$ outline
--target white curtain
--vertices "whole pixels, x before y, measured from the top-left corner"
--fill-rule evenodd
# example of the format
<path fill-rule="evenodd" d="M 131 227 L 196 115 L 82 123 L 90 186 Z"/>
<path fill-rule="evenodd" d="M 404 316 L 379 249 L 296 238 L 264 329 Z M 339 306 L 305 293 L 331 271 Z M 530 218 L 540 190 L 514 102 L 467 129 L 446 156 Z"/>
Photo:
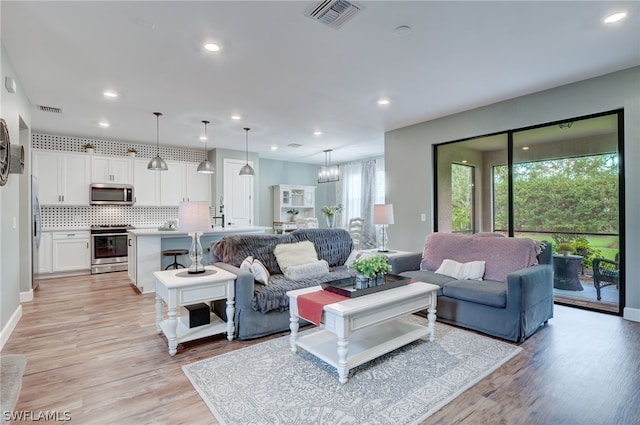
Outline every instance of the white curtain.
<path fill-rule="evenodd" d="M 340 228 L 348 228 L 349 218 L 361 217 L 365 220 L 361 242 L 361 248 L 374 248 L 376 244 L 376 229 L 373 223 L 373 204 L 385 202 L 385 193 L 384 158 L 378 158 L 374 160 L 368 160 L 363 162 L 349 163 L 341 165 L 341 179 L 337 189 L 337 198 L 344 208 L 339 221 Z"/>

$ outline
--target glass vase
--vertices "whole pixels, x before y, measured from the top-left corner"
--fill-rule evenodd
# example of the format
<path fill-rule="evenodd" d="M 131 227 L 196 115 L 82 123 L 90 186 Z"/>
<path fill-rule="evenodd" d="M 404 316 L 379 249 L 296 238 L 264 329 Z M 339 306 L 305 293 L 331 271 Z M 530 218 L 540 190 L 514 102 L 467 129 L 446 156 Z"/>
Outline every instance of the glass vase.
<path fill-rule="evenodd" d="M 327 226 L 330 228 L 334 228 L 335 224 L 335 215 L 327 215 L 326 217 L 325 215 Z"/>

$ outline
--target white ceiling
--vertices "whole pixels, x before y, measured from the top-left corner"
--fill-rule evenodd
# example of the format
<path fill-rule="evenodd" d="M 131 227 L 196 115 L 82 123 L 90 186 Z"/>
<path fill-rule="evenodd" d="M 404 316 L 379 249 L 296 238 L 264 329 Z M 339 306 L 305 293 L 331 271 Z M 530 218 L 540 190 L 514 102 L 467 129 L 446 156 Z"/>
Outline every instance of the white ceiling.
<path fill-rule="evenodd" d="M 201 120 L 210 120 L 208 148 L 245 149 L 244 127 L 250 127 L 249 149 L 261 157 L 318 164 L 325 162 L 323 150 L 333 148 L 332 162 L 339 163 L 383 153 L 385 131 L 604 74 L 640 65 L 640 3 L 611 1 L 492 1 L 358 1 L 363 10 L 338 31 L 304 16 L 308 1 L 183 1 L 104 2 L 1 1 L 1 40 L 29 99 L 33 102 L 32 128 L 34 132 L 156 144 L 156 111 L 160 111 L 160 145 L 203 149 Z M 603 26 L 602 17 L 616 10 L 627 10 L 629 17 L 617 25 Z M 215 41 L 222 51 L 210 54 L 202 49 L 204 41 Z M 40 112 L 35 105 L 63 108 L 63 114 Z M 106 100 L 101 92 L 112 88 L 121 94 L 116 100 Z M 409 25 L 413 31 L 405 36 L 394 35 L 395 27 Z M 391 104 L 383 108 L 375 103 L 380 96 L 390 98 Z M 98 121 L 107 119 L 112 125 L 107 129 L 98 128 Z M 229 119 L 234 112 L 243 116 L 240 122 Z M 303 146 L 296 148 L 286 146 L 292 142 Z"/>

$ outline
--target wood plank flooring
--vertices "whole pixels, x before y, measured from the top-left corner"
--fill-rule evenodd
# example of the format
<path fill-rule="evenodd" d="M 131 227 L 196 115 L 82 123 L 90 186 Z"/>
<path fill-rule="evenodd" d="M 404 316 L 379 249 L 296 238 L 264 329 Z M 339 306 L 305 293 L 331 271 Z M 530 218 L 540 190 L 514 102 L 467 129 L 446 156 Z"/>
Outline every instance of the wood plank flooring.
<path fill-rule="evenodd" d="M 2 352 L 27 355 L 27 366 L 16 410 L 36 412 L 48 411 L 69 412 L 73 424 L 217 424 L 214 417 L 183 374 L 180 366 L 199 360 L 261 342 L 287 333 L 247 342 L 235 340 L 229 343 L 223 335 L 180 345 L 176 357 L 169 356 L 165 337 L 156 334 L 155 323 L 154 294 L 141 295 L 129 283 L 126 272 L 43 280 L 32 302 L 23 304 L 23 317 Z M 423 424 L 492 424 L 534 424 L 627 425 L 640 423 L 640 323 L 626 321 L 619 317 L 556 305 L 555 318 L 521 345 L 523 352 L 426 420 Z M 15 424 L 40 423 L 45 421 L 16 421 Z"/>

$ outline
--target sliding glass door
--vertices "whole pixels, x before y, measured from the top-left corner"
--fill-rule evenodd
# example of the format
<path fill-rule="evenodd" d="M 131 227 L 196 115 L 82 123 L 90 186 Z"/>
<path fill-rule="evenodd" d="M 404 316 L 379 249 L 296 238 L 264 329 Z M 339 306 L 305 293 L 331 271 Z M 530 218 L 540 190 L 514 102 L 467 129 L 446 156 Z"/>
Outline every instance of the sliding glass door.
<path fill-rule="evenodd" d="M 501 232 L 506 236 L 525 237 L 552 242 L 554 247 L 555 294 L 556 302 L 621 314 L 624 289 L 622 272 L 624 236 L 620 231 L 624 226 L 622 190 L 622 111 L 586 117 L 435 146 L 436 170 L 436 230 L 450 232 Z"/>

